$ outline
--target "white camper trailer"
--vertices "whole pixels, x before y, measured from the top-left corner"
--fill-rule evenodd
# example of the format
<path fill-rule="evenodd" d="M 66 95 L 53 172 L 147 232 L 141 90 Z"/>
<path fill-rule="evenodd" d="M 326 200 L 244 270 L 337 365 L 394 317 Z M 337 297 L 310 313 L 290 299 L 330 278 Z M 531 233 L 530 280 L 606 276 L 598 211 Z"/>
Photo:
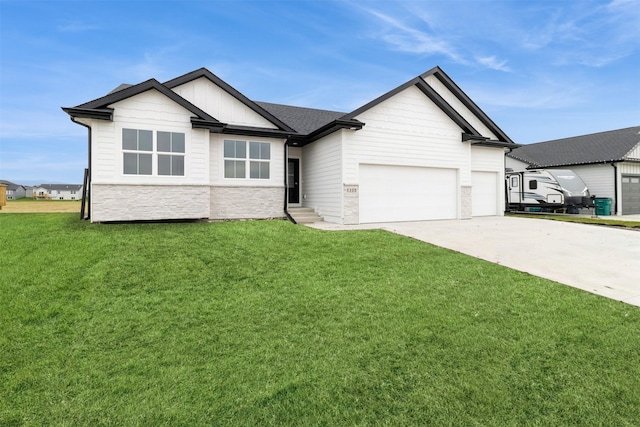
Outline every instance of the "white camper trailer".
<path fill-rule="evenodd" d="M 578 208 L 594 208 L 594 198 L 581 178 L 571 170 L 565 169 L 538 169 L 515 172 L 508 169 L 505 174 L 506 182 L 506 202 L 507 210 L 534 210 L 530 208 L 541 208 L 535 210 L 552 211 L 563 209 L 570 213 L 577 213 Z"/>

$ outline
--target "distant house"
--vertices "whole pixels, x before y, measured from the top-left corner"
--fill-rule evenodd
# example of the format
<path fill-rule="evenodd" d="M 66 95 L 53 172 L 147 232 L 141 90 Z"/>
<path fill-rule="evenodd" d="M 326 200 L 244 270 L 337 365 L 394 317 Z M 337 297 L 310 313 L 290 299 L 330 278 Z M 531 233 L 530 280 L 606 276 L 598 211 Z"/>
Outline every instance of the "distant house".
<path fill-rule="evenodd" d="M 252 101 L 204 67 L 161 84 L 155 78 L 136 85 L 122 85 L 105 96 L 71 108 L 62 108 L 75 122 L 89 129 L 89 211 L 92 222 L 196 218 L 233 219 L 286 217 L 290 208 L 303 207 L 312 209 L 326 221 L 345 224 L 438 219 L 460 219 L 486 215 L 502 215 L 504 208 L 504 152 L 517 145 L 437 66 L 349 113 Z"/>
<path fill-rule="evenodd" d="M 612 198 L 612 214 L 622 215 L 629 214 L 640 214 L 640 126 L 524 145 L 507 153 L 506 166 L 516 170 L 540 168 L 569 168 L 576 172 L 584 181 L 592 193 L 598 197 Z"/>
<path fill-rule="evenodd" d="M 0 180 L 0 184 L 6 185 L 6 196 L 7 200 L 13 200 L 22 198 L 26 197 L 26 189 L 23 185 L 16 184 L 10 181 Z"/>
<path fill-rule="evenodd" d="M 33 187 L 32 192 L 32 197 L 39 199 L 64 200 L 80 200 L 82 197 L 82 185 L 66 184 L 41 184 L 41 185 Z"/>

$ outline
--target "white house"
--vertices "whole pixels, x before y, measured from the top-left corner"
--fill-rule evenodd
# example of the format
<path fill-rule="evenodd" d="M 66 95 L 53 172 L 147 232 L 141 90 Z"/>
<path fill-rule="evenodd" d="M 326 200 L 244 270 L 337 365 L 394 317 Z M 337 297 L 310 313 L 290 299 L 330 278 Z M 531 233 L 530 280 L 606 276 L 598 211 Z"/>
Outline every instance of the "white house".
<path fill-rule="evenodd" d="M 82 197 L 82 186 L 73 184 L 40 184 L 42 185 L 32 187 L 32 197 L 41 199 L 62 200 L 80 200 Z"/>
<path fill-rule="evenodd" d="M 152 79 L 133 86 L 122 85 L 108 95 L 72 108 L 63 108 L 75 122 L 88 128 L 90 161 L 89 168 L 89 217 L 95 222 L 197 218 L 228 219 L 285 217 L 289 207 L 309 207 L 329 222 L 352 224 L 376 222 L 440 219 L 461 219 L 484 215 L 501 215 L 504 210 L 504 151 L 516 145 L 438 66 L 349 113 L 312 109 L 252 101 L 206 69 L 202 68 L 164 83 Z"/>
<path fill-rule="evenodd" d="M 611 215 L 640 214 L 640 126 L 627 128 L 525 145 L 524 145 L 507 154 L 506 166 L 516 170 L 540 168 L 550 168 L 571 169 L 581 177 L 593 196 L 612 199 Z"/>

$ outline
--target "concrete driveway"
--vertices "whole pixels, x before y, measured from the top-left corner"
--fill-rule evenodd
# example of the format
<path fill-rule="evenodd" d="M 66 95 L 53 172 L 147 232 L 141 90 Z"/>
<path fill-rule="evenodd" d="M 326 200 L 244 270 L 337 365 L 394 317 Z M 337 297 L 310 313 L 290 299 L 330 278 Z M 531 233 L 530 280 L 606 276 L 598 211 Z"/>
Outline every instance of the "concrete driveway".
<path fill-rule="evenodd" d="M 365 229 L 383 229 L 463 253 L 521 271 L 552 280 L 590 292 L 640 307 L 640 231 L 618 229 L 606 227 L 537 219 L 510 217 L 481 217 L 468 220 L 427 221 L 371 224 L 356 226 L 344 226 L 326 223 L 317 223 L 309 225 L 326 230 Z"/>

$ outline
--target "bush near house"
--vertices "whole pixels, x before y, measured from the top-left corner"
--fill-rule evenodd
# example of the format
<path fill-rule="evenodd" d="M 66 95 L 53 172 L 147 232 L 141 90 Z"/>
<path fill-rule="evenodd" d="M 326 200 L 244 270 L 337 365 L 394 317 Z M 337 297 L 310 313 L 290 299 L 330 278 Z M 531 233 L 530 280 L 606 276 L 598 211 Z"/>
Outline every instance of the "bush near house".
<path fill-rule="evenodd" d="M 325 232 L 277 221 L 208 223 L 101 225 L 78 220 L 74 214 L 0 214 L 0 325 L 0 425 L 596 425 L 635 425 L 640 417 L 640 309 L 384 231 Z"/>

